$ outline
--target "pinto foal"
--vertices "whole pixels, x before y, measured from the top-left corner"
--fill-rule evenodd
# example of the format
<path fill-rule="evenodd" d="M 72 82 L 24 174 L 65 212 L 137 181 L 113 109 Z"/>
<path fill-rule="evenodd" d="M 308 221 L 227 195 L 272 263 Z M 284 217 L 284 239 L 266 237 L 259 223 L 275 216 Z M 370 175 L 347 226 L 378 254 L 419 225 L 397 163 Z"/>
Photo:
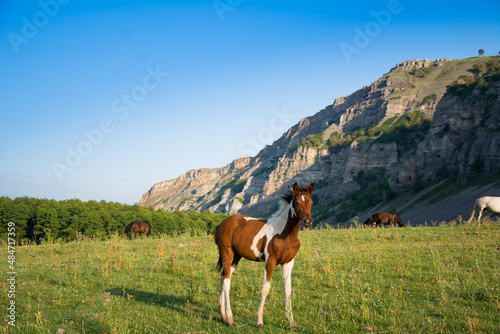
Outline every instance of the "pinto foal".
<path fill-rule="evenodd" d="M 229 325 L 234 325 L 229 296 L 231 276 L 242 257 L 252 261 L 265 262 L 264 276 L 259 307 L 257 313 L 257 327 L 263 327 L 263 312 L 265 300 L 270 290 L 270 283 L 273 272 L 277 265 L 282 265 L 283 281 L 285 304 L 285 313 L 293 329 L 297 329 L 293 319 L 291 303 L 291 274 L 294 263 L 294 258 L 300 246 L 298 235 L 301 220 L 306 228 L 310 227 L 312 223 L 311 212 L 312 201 L 310 196 L 313 192 L 314 186 L 312 182 L 307 188 L 301 188 L 295 183 L 291 194 L 281 197 L 284 201 L 276 214 L 268 219 L 259 219 L 244 215 L 234 215 L 225 219 L 214 231 L 214 237 L 219 250 L 219 257 L 217 268 L 222 270 L 218 308 L 223 320 Z"/>

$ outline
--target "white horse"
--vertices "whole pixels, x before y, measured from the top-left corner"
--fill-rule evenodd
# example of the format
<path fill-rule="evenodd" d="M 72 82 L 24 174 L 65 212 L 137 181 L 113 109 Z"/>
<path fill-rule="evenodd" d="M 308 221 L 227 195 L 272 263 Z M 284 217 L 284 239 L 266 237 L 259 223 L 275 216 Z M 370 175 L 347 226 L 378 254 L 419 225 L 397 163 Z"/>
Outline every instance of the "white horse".
<path fill-rule="evenodd" d="M 491 212 L 496 213 L 500 213 L 500 197 L 492 197 L 486 196 L 480 198 L 476 200 L 474 208 L 471 216 L 467 223 L 470 223 L 474 217 L 476 209 L 479 209 L 478 222 L 479 224 L 484 209 L 486 209 Z"/>

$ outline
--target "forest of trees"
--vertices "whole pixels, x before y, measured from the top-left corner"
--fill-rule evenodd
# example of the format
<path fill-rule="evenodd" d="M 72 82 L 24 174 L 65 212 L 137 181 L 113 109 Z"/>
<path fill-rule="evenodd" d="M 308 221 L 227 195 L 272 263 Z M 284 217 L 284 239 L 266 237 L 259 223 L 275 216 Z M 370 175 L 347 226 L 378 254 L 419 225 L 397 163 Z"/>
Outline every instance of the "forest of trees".
<path fill-rule="evenodd" d="M 224 213 L 214 213 L 207 211 L 201 213 L 194 211 L 178 211 L 171 213 L 161 210 L 156 210 L 150 207 L 142 207 L 138 205 L 129 205 L 112 202 L 83 201 L 76 199 L 60 201 L 25 197 L 11 199 L 7 197 L 0 197 L 0 237 L 5 238 L 7 234 L 7 226 L 9 222 L 14 222 L 16 229 L 16 238 L 20 244 L 23 238 L 38 242 L 42 240 L 73 240 L 82 235 L 90 237 L 103 237 L 111 233 L 118 233 L 123 234 L 126 225 L 135 220 L 146 220 L 151 223 L 153 235 L 165 233 L 170 235 L 189 232 L 211 232 L 221 221 L 227 217 Z"/>

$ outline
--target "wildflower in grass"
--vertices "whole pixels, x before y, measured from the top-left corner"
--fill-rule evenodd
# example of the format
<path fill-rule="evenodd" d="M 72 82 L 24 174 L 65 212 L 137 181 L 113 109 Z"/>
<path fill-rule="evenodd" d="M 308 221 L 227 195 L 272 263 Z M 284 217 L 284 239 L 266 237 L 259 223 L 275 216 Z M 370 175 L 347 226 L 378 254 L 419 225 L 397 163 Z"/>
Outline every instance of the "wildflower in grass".
<path fill-rule="evenodd" d="M 372 332 L 373 332 L 373 329 L 371 327 L 367 326 L 366 328 L 365 326 L 365 330 Z"/>
<path fill-rule="evenodd" d="M 47 318 L 48 316 L 49 315 L 45 315 L 43 316 Z"/>

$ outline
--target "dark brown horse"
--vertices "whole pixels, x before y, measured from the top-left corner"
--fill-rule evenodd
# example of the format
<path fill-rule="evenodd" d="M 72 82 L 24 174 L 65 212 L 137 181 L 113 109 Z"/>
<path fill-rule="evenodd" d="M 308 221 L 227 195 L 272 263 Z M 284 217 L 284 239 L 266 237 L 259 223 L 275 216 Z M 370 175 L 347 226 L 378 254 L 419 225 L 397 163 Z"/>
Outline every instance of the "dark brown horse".
<path fill-rule="evenodd" d="M 382 212 L 376 213 L 371 215 L 364 223 L 365 227 L 369 225 L 373 227 L 378 227 L 379 224 L 390 225 L 397 223 L 400 227 L 406 227 L 404 223 L 397 213 L 394 211 L 388 212 L 390 213 Z"/>
<path fill-rule="evenodd" d="M 306 229 L 312 225 L 311 211 L 312 201 L 310 196 L 313 192 L 314 186 L 312 182 L 307 188 L 301 188 L 295 183 L 291 193 L 282 197 L 283 201 L 281 207 L 275 215 L 268 219 L 259 219 L 244 215 L 234 215 L 227 218 L 215 229 L 214 234 L 215 241 L 218 246 L 219 256 L 217 267 L 222 270 L 218 308 L 223 320 L 229 325 L 234 325 L 229 295 L 231 276 L 242 257 L 252 261 L 265 262 L 264 278 L 261 293 L 261 298 L 257 313 L 257 327 L 263 327 L 264 303 L 270 289 L 270 283 L 273 272 L 277 265 L 282 265 L 283 282 L 285 302 L 285 313 L 292 328 L 297 329 L 293 319 L 291 303 L 291 274 L 294 263 L 294 258 L 300 247 L 298 236 L 301 220 Z"/>
<path fill-rule="evenodd" d="M 128 237 L 130 240 L 132 237 L 132 232 L 137 237 L 138 234 L 144 234 L 148 236 L 152 235 L 151 234 L 151 226 L 149 222 L 147 221 L 134 221 L 127 225 L 125 229 L 125 233 Z"/>

